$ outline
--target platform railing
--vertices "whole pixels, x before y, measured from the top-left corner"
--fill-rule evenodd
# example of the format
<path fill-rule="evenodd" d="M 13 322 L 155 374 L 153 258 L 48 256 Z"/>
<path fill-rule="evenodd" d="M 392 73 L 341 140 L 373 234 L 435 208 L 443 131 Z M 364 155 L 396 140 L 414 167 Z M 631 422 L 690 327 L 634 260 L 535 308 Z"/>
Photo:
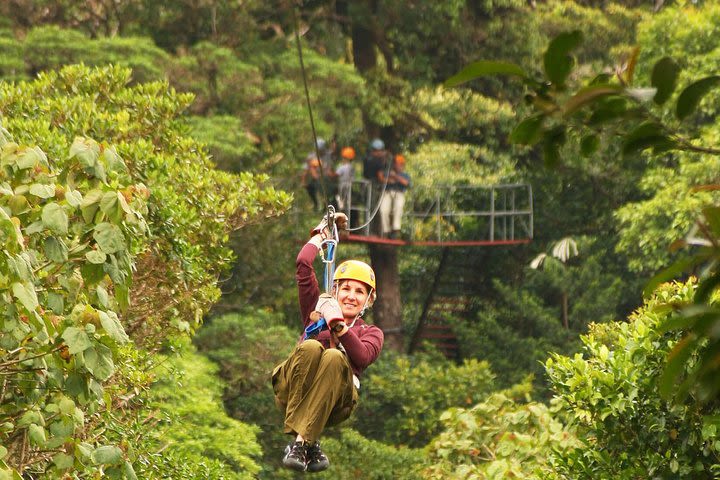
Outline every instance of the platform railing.
<path fill-rule="evenodd" d="M 515 183 L 486 186 L 456 185 L 415 185 L 407 191 L 403 220 L 402 236 L 406 241 L 417 242 L 487 241 L 492 242 L 527 240 L 533 238 L 533 206 L 532 189 L 529 184 Z M 338 188 L 340 192 L 346 192 L 344 200 L 340 199 L 343 209 L 350 218 L 351 227 L 365 226 L 360 230 L 353 233 L 360 235 L 381 235 L 379 211 L 369 225 L 365 225 L 377 208 L 381 185 L 365 180 L 355 180 L 349 189 Z"/>

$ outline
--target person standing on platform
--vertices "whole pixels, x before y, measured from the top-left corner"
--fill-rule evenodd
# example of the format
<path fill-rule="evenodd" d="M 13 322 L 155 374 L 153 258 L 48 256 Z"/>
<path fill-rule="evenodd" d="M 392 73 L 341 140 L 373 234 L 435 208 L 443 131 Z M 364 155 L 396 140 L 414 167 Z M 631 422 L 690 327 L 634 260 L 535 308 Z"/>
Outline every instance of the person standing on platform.
<path fill-rule="evenodd" d="M 410 177 L 405 171 L 405 165 L 406 161 L 403 155 L 397 154 L 394 159 L 393 164 L 388 175 L 386 188 L 380 204 L 381 228 L 382 236 L 394 239 L 400 238 L 400 233 L 402 225 L 402 217 L 404 212 L 405 196 L 405 192 L 411 185 Z M 379 173 L 379 180 L 384 183 L 385 181 L 385 172 L 381 170 Z"/>

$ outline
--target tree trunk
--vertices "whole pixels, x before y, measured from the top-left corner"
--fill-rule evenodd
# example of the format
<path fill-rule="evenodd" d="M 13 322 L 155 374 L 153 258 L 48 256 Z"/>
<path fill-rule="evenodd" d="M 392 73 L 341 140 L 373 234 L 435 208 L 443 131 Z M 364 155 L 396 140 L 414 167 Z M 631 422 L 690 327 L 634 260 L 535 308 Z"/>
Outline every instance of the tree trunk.
<path fill-rule="evenodd" d="M 568 295 L 566 292 L 562 292 L 562 319 L 563 325 L 566 330 L 569 330 L 568 307 Z"/>
<path fill-rule="evenodd" d="M 376 275 L 378 290 L 377 300 L 373 308 L 374 323 L 383 330 L 385 337 L 385 345 L 399 352 L 404 351 L 404 342 L 402 330 L 402 307 L 400 293 L 400 283 L 397 256 L 397 247 L 385 245 L 368 244 L 369 252 L 373 269 Z"/>
<path fill-rule="evenodd" d="M 369 252 L 378 287 L 378 298 L 373 309 L 373 317 L 375 324 L 381 328 L 385 335 L 385 345 L 399 352 L 404 351 L 404 341 L 402 331 L 402 308 L 399 279 L 397 247 L 384 245 L 368 244 Z M 365 74 L 377 65 L 377 36 L 371 27 L 372 21 L 371 16 L 377 11 L 377 4 L 376 0 L 372 0 L 365 4 L 357 4 L 365 7 L 362 12 L 368 17 L 364 18 L 351 17 L 353 63 L 358 72 Z M 370 121 L 363 111 L 363 121 L 366 131 L 370 137 L 378 135 L 381 129 Z M 343 3 L 342 11 L 348 6 Z"/>

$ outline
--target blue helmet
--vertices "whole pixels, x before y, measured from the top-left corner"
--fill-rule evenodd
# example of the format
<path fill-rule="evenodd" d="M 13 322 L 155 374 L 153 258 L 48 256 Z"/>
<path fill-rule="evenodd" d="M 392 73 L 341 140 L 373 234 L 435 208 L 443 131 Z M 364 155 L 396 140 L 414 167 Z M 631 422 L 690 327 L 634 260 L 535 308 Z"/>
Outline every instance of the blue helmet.
<path fill-rule="evenodd" d="M 326 149 L 327 148 L 327 144 L 326 140 L 320 137 L 318 137 L 316 142 L 316 146 L 318 150 L 322 151 Z"/>
<path fill-rule="evenodd" d="M 383 150 L 385 149 L 385 145 L 383 141 L 378 138 L 376 138 L 372 140 L 370 145 L 373 150 Z"/>

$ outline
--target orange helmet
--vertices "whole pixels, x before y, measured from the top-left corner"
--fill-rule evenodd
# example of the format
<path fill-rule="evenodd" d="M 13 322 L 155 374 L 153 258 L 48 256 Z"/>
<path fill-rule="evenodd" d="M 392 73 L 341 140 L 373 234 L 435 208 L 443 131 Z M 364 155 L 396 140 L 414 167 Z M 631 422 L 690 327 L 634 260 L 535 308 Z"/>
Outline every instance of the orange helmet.
<path fill-rule="evenodd" d="M 397 154 L 395 157 L 395 162 L 400 165 L 405 165 L 406 161 L 405 157 L 401 154 Z"/>
<path fill-rule="evenodd" d="M 344 147 L 341 152 L 341 154 L 342 158 L 351 160 L 355 158 L 355 150 L 351 147 Z"/>

